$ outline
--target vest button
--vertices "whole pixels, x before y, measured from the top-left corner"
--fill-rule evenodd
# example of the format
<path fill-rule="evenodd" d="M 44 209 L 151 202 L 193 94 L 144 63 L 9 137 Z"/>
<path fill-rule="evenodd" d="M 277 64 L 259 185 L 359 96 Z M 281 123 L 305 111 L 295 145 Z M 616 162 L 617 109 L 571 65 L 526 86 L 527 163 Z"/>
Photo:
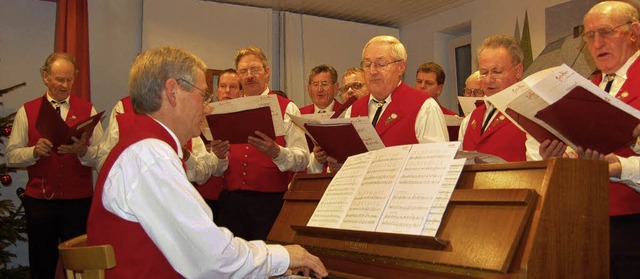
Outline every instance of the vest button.
<path fill-rule="evenodd" d="M 245 158 L 248 158 L 248 155 L 244 155 Z"/>
<path fill-rule="evenodd" d="M 247 150 L 250 148 L 247 146 L 244 148 Z"/>

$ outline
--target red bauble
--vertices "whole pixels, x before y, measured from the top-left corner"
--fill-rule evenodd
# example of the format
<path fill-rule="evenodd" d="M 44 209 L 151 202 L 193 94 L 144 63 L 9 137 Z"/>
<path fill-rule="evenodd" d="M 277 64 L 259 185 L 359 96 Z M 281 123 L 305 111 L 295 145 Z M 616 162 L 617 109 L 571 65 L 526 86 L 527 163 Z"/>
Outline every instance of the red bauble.
<path fill-rule="evenodd" d="M 2 135 L 6 137 L 10 136 L 10 135 L 12 131 L 12 127 L 3 127 L 2 130 Z"/>
<path fill-rule="evenodd" d="M 11 185 L 12 181 L 12 177 L 8 174 L 5 174 L 0 176 L 0 183 L 2 183 L 2 185 L 7 186 Z"/>

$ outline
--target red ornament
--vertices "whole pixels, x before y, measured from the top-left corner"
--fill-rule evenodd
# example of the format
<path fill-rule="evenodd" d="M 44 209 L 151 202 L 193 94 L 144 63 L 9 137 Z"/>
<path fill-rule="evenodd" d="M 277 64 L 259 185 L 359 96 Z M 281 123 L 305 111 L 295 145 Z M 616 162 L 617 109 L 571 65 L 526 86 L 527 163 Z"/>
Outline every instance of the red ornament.
<path fill-rule="evenodd" d="M 10 135 L 12 131 L 12 127 L 3 127 L 2 130 L 2 135 L 6 137 L 10 136 Z"/>
<path fill-rule="evenodd" d="M 7 186 L 7 187 L 12 184 L 12 178 L 9 174 L 5 174 L 0 176 L 0 183 L 2 183 L 2 185 Z"/>

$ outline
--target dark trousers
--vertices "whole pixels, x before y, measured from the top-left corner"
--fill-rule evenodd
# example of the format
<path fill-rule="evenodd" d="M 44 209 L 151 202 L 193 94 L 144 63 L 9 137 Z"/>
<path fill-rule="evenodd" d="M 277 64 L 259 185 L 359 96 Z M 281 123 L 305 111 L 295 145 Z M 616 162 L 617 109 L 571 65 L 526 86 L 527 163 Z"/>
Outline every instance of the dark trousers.
<path fill-rule="evenodd" d="M 610 217 L 610 245 L 611 249 L 610 274 L 612 279 L 640 278 L 640 214 L 633 214 L 635 215 L 613 216 Z"/>
<path fill-rule="evenodd" d="M 226 227 L 237 236 L 247 240 L 265 240 L 282 207 L 284 193 L 269 193 L 237 190 L 239 191 L 222 191 L 219 200 L 219 220 L 215 223 L 222 227 Z"/>
<path fill-rule="evenodd" d="M 204 200 L 209 207 L 211 208 L 213 215 L 213 219 L 216 223 L 217 225 L 217 221 L 219 218 L 219 211 L 218 200 L 216 200 L 204 199 Z"/>
<path fill-rule="evenodd" d="M 48 200 L 36 199 L 25 196 L 22 201 L 25 209 L 25 213 L 27 229 L 30 271 L 32 279 L 51 279 L 55 277 L 58 259 L 58 252 L 57 247 L 59 243 L 86 233 L 86 228 L 88 215 L 91 203 L 91 198 L 63 200 L 59 199 Z"/>

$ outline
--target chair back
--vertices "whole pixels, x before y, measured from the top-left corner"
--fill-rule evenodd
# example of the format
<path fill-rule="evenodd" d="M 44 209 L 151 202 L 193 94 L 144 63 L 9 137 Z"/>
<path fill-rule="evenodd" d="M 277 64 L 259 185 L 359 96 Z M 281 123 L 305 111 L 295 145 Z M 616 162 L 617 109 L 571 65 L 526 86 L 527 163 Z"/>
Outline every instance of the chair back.
<path fill-rule="evenodd" d="M 113 268 L 116 264 L 114 251 L 112 245 L 105 245 L 87 246 L 87 235 L 85 234 L 59 244 L 58 248 L 67 279 L 105 279 L 104 273 L 105 269 Z"/>

